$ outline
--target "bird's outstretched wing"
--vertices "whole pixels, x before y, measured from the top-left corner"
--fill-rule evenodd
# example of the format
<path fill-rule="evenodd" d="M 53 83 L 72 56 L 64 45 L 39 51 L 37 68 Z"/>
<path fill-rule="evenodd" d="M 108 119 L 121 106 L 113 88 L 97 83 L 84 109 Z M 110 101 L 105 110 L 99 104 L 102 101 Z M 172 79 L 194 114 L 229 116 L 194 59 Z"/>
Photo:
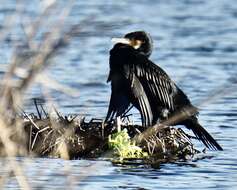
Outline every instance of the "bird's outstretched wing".
<path fill-rule="evenodd" d="M 152 124 L 153 118 L 153 114 L 151 108 L 150 103 L 147 96 L 143 86 L 135 74 L 133 72 L 133 74 L 129 76 L 132 78 L 129 78 L 131 87 L 132 96 L 131 100 L 133 101 L 131 102 L 140 112 L 143 126 L 151 126 Z"/>
<path fill-rule="evenodd" d="M 175 97 L 179 90 L 175 84 L 163 70 L 148 59 L 142 55 L 135 55 L 128 64 L 124 64 L 124 74 L 131 84 L 132 91 L 137 91 L 142 88 L 137 84 L 142 86 L 144 92 L 142 94 L 146 95 L 148 100 L 148 104 L 143 105 L 144 109 L 149 109 L 145 107 L 148 106 L 152 109 L 153 117 L 152 124 L 156 123 L 159 118 L 164 116 L 165 112 L 173 112 L 175 109 L 175 103 L 174 105 Z M 150 119 L 144 113 L 142 116 L 145 123 L 149 123 Z M 138 83 L 134 83 L 134 78 L 140 82 Z"/>
<path fill-rule="evenodd" d="M 113 76 L 111 76 L 112 80 L 111 79 L 112 90 L 109 107 L 106 119 L 106 121 L 111 120 L 113 120 L 115 116 L 120 116 L 125 113 L 127 109 L 128 109 L 130 104 L 132 104 L 140 111 L 142 120 L 142 125 L 147 126 L 151 125 L 153 117 L 149 102 L 142 85 L 141 84 L 137 77 L 133 74 L 129 76 L 133 78 L 129 79 L 131 78 L 120 77 L 119 81 L 116 80 L 118 79 L 113 79 Z M 123 85 L 121 88 L 121 84 Z"/>
<path fill-rule="evenodd" d="M 118 48 L 113 48 L 110 53 L 111 54 L 110 59 L 110 73 L 107 81 L 111 81 L 112 92 L 111 95 L 109 109 L 107 115 L 106 120 L 112 119 L 116 116 L 122 115 L 127 109 L 130 104 L 134 105 L 141 113 L 142 122 L 144 126 L 148 126 L 152 124 L 153 117 L 152 112 L 148 98 L 143 85 L 136 74 L 131 68 L 132 64 L 133 57 L 129 57 L 134 54 L 133 53 L 134 50 L 129 47 L 126 46 Z"/>
<path fill-rule="evenodd" d="M 127 98 L 124 94 L 118 93 L 118 94 L 112 90 L 111 96 L 110 99 L 109 107 L 105 121 L 110 121 L 114 119 L 116 115 L 117 116 L 121 116 L 128 108 L 130 104 L 128 97 Z"/>

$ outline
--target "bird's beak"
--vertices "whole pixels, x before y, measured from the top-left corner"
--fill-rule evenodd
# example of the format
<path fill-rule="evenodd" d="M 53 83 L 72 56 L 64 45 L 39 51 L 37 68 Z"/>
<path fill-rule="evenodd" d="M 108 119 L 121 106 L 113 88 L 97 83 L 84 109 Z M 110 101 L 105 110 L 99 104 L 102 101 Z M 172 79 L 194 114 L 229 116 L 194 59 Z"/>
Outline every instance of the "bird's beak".
<path fill-rule="evenodd" d="M 120 43 L 124 44 L 131 45 L 131 40 L 127 38 L 112 38 L 111 42 L 112 41 L 114 43 Z"/>
<path fill-rule="evenodd" d="M 111 42 L 112 41 L 114 43 L 119 43 L 126 44 L 131 46 L 135 49 L 141 48 L 139 47 L 142 45 L 142 41 L 138 40 L 131 40 L 127 38 L 112 38 Z"/>

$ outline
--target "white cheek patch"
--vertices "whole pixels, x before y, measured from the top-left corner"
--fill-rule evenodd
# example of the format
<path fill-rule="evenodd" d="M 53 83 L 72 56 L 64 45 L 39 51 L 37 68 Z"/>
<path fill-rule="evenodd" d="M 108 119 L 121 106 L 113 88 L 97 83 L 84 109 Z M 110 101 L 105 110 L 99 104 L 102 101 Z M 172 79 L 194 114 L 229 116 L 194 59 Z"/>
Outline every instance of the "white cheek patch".
<path fill-rule="evenodd" d="M 133 45 L 134 49 L 139 49 L 141 45 L 139 44 L 134 46 Z"/>
<path fill-rule="evenodd" d="M 142 43 L 140 40 L 136 40 L 134 46 L 133 44 L 134 49 L 139 49 L 141 47 Z"/>

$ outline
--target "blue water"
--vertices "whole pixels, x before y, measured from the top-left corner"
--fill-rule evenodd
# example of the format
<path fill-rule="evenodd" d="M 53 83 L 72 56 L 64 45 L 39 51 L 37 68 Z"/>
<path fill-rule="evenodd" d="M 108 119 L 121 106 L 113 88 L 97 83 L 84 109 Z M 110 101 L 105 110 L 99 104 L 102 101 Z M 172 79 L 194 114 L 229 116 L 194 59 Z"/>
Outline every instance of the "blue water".
<path fill-rule="evenodd" d="M 78 113 L 89 117 L 105 118 L 110 94 L 110 85 L 106 83 L 108 72 L 109 51 L 112 46 L 110 41 L 112 37 L 119 37 L 129 32 L 137 30 L 145 30 L 150 33 L 154 40 L 154 49 L 151 60 L 161 66 L 171 77 L 188 95 L 194 104 L 201 108 L 199 120 L 224 148 L 223 152 L 210 152 L 206 153 L 210 158 L 201 160 L 182 163 L 165 164 L 155 169 L 143 166 L 113 166 L 109 161 L 93 160 L 80 160 L 66 161 L 59 159 L 24 159 L 24 171 L 32 188 L 47 189 L 66 189 L 70 188 L 81 189 L 208 189 L 236 189 L 237 183 L 237 68 L 237 5 L 235 0 L 184 0 L 174 1 L 170 0 L 114 1 L 103 0 L 99 1 L 87 0 L 89 1 L 76 1 L 71 13 L 66 22 L 66 27 L 86 21 L 77 37 L 72 40 L 67 48 L 62 49 L 52 61 L 51 65 L 46 72 L 59 83 L 78 89 L 80 93 L 77 97 L 72 97 L 59 91 L 50 90 L 50 96 L 61 112 L 65 114 L 72 113 Z M 13 46 L 20 45 L 24 35 L 18 24 L 12 31 L 7 40 L 1 42 L 0 61 L 1 73 L 4 73 L 6 67 L 10 60 Z M 25 22 L 36 17 L 40 12 L 40 3 L 36 1 L 26 1 L 22 18 L 17 19 L 16 23 Z M 0 5 L 0 24 L 10 14 L 14 11 L 15 1 L 9 0 Z M 43 96 L 44 87 L 36 85 L 26 92 L 26 99 Z M 12 176 L 5 184 L 6 189 L 19 189 L 16 180 Z M 0 174 L 4 173 L 4 162 L 1 162 Z M 56 13 L 51 15 L 52 23 L 57 17 Z M 197 142 L 195 147 L 202 149 L 202 145 Z M 66 2 L 60 1 L 59 6 L 64 7 Z M 139 121 L 138 115 L 134 114 L 134 120 Z M 4 26 L 0 25 L 0 29 Z"/>

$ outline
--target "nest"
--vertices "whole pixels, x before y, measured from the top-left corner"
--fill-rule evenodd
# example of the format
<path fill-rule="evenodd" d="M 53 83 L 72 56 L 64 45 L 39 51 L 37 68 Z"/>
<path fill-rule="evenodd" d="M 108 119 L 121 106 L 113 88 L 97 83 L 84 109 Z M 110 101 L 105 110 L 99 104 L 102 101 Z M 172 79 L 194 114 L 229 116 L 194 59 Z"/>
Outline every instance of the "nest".
<path fill-rule="evenodd" d="M 90 121 L 86 121 L 85 117 L 81 117 L 77 115 L 64 116 L 56 110 L 55 111 L 54 117 L 50 117 L 45 111 L 43 107 L 36 104 L 36 109 L 38 114 L 29 114 L 23 113 L 23 124 L 26 134 L 27 143 L 27 148 L 30 154 L 41 157 L 58 157 L 66 159 L 91 158 L 106 157 L 113 157 L 113 155 L 109 149 L 108 142 L 109 135 L 116 133 L 118 129 L 122 130 L 126 128 L 131 139 L 134 143 L 148 153 L 149 157 L 145 160 L 161 161 L 168 160 L 186 159 L 198 152 L 193 146 L 189 136 L 180 128 L 175 128 L 163 125 L 151 126 L 152 133 L 147 133 L 147 129 L 138 125 L 132 125 L 129 121 L 129 117 L 123 117 L 121 123 L 113 121 L 106 123 L 101 119 L 91 119 Z"/>

